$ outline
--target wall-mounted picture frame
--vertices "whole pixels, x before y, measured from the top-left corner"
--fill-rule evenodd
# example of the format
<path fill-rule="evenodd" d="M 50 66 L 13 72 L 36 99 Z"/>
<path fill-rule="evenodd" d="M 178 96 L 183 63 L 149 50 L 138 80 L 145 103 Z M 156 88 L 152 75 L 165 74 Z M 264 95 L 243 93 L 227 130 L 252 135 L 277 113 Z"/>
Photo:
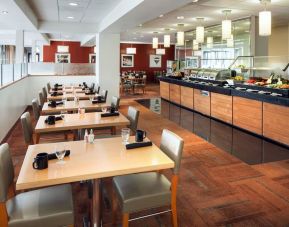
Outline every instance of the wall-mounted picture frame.
<path fill-rule="evenodd" d="M 149 64 L 150 68 L 158 68 L 162 67 L 162 56 L 160 55 L 150 55 L 150 59 Z"/>
<path fill-rule="evenodd" d="M 70 58 L 71 60 L 71 55 L 68 53 L 56 53 L 55 56 L 55 63 L 69 63 L 71 62 Z"/>
<path fill-rule="evenodd" d="M 134 55 L 124 54 L 122 54 L 121 57 L 121 67 L 134 67 Z"/>
<path fill-rule="evenodd" d="M 89 54 L 89 63 L 96 63 L 96 55 L 94 54 Z"/>

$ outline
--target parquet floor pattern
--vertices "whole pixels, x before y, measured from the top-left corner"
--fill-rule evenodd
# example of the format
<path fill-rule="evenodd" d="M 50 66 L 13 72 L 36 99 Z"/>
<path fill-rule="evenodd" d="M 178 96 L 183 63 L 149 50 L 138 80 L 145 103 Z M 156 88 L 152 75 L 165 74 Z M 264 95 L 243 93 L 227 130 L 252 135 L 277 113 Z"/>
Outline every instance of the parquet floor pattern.
<path fill-rule="evenodd" d="M 136 102 L 131 98 L 121 100 L 121 111 L 125 114 L 129 105 L 136 106 L 141 112 L 139 122 L 139 128 L 146 130 L 150 139 L 159 146 L 162 129 L 166 128 L 173 131 L 183 138 L 185 143 L 179 182 L 177 203 L 178 209 L 179 226 L 183 227 L 202 226 L 289 226 L 289 160 L 251 166 L 223 151 L 173 122 L 165 118 L 150 111 Z M 25 153 L 27 147 L 24 143 L 19 121 L 7 141 L 11 148 L 16 175 L 18 175 Z M 87 213 L 89 206 L 89 200 L 87 197 L 87 187 L 78 183 L 74 183 L 73 188 L 75 203 L 76 226 L 82 226 L 82 217 Z M 170 213 L 131 222 L 129 226 L 136 227 L 158 227 L 171 226 L 170 217 Z M 110 222 L 111 220 L 110 203 L 105 199 L 103 203 L 104 210 L 103 215 L 104 226 L 111 226 Z M 111 183 L 110 179 L 105 179 L 104 182 L 107 194 L 105 198 L 110 198 Z M 147 91 L 145 97 L 158 96 L 158 92 L 154 86 L 152 89 Z M 45 141 L 54 137 L 50 135 L 42 141 Z M 169 170 L 164 173 L 169 177 Z M 59 135 L 57 139 L 63 139 Z"/>

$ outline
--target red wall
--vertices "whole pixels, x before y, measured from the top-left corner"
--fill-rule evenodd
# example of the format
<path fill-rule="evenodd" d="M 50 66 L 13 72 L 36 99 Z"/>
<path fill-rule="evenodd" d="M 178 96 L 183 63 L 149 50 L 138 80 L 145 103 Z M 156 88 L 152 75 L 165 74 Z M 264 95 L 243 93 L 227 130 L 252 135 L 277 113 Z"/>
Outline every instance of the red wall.
<path fill-rule="evenodd" d="M 80 46 L 80 42 L 62 41 L 51 41 L 49 46 L 44 46 L 43 49 L 43 61 L 46 62 L 55 62 L 55 53 L 57 53 L 57 46 L 60 45 L 64 45 L 69 46 L 69 50 L 71 57 L 71 63 L 89 63 L 89 54 L 93 53 L 95 48 L 91 47 L 82 47 Z"/>
<path fill-rule="evenodd" d="M 161 71 L 166 70 L 166 61 L 169 60 L 174 60 L 175 58 L 175 46 L 173 45 L 172 44 L 170 48 L 166 48 L 166 54 L 162 56 L 162 67 L 160 68 L 150 68 L 149 65 L 149 57 L 151 54 L 155 54 L 156 49 L 153 49 L 151 44 L 127 44 L 121 43 L 120 46 L 120 54 L 126 54 L 126 48 L 131 46 L 135 48 L 136 48 L 136 53 L 134 56 L 134 67 L 124 67 L 126 68 L 121 67 L 120 71 L 145 71 L 147 72 L 148 80 L 153 80 L 154 72 L 155 71 Z"/>

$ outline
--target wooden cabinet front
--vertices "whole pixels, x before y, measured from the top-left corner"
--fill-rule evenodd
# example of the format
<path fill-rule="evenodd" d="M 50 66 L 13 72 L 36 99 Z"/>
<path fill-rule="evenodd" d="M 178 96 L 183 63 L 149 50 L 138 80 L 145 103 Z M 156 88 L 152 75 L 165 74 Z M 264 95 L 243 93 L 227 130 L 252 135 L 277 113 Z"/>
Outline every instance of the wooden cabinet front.
<path fill-rule="evenodd" d="M 180 86 L 175 84 L 170 84 L 170 101 L 177 104 L 180 104 Z"/>
<path fill-rule="evenodd" d="M 238 97 L 233 97 L 233 125 L 234 125 L 252 132 L 257 134 L 262 135 L 262 102 L 244 98 Z"/>
<path fill-rule="evenodd" d="M 281 143 L 289 145 L 289 123 L 288 119 L 289 113 L 289 107 L 276 105 L 267 103 L 263 103 L 263 135 L 266 137 Z"/>
<path fill-rule="evenodd" d="M 168 100 L 169 100 L 170 84 L 166 82 L 160 81 L 160 96 L 165 99 Z"/>
<path fill-rule="evenodd" d="M 206 91 L 203 91 L 198 89 L 194 89 L 194 110 L 195 110 L 199 112 L 208 116 L 210 116 L 211 110 L 211 108 L 210 103 L 211 105 L 210 96 L 210 92 Z"/>
<path fill-rule="evenodd" d="M 211 93 L 211 116 L 215 118 L 230 124 L 232 124 L 232 113 L 233 109 L 232 102 L 232 96 L 225 95 L 216 93 Z"/>
<path fill-rule="evenodd" d="M 194 90 L 193 88 L 181 86 L 181 105 L 188 108 L 193 110 L 194 108 Z"/>

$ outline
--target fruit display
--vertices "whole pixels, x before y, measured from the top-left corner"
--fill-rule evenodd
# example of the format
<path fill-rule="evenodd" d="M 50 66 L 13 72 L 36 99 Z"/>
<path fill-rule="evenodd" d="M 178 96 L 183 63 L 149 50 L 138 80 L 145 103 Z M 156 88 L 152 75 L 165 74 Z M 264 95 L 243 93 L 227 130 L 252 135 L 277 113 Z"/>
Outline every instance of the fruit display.
<path fill-rule="evenodd" d="M 234 77 L 233 79 L 237 81 L 243 81 L 244 80 L 243 76 L 237 75 L 239 76 Z"/>
<path fill-rule="evenodd" d="M 272 72 L 269 78 L 270 79 L 264 79 L 261 77 L 252 77 L 248 80 L 245 83 L 245 84 L 259 86 L 263 86 L 268 88 L 281 89 L 289 89 L 289 81 L 286 79 L 282 78 L 282 76 L 280 75 L 276 75 L 273 73 Z"/>

